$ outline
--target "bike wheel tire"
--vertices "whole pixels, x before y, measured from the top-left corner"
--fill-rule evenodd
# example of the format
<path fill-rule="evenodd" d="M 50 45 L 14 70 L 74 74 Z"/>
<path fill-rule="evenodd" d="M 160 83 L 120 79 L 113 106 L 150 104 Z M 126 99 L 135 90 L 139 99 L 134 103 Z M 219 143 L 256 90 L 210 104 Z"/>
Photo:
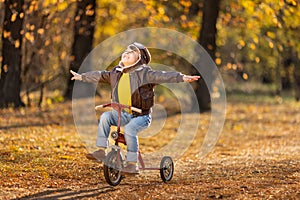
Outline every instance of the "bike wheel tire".
<path fill-rule="evenodd" d="M 122 163 L 122 159 L 119 153 L 119 155 L 118 155 L 117 151 L 113 150 L 111 152 L 110 151 L 106 157 L 106 159 L 104 165 L 104 176 L 107 183 L 112 186 L 116 186 L 120 183 L 122 178 L 121 173 L 121 168 L 122 164 L 118 164 L 118 156 L 119 156 L 120 162 L 121 163 Z M 121 166 L 118 166 L 119 165 Z"/>
<path fill-rule="evenodd" d="M 164 156 L 161 161 L 160 166 L 160 174 L 161 178 L 163 181 L 164 182 L 168 182 L 172 179 L 174 171 L 174 165 L 171 157 L 167 156 Z"/>

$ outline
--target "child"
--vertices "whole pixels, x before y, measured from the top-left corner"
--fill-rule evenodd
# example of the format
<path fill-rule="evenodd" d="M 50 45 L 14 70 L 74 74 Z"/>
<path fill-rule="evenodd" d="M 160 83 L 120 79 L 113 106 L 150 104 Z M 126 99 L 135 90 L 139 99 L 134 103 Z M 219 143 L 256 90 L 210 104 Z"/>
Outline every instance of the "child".
<path fill-rule="evenodd" d="M 154 85 L 162 83 L 168 83 L 191 82 L 199 79 L 201 76 L 194 76 L 184 75 L 178 72 L 153 71 L 148 65 L 151 59 L 151 55 L 146 47 L 139 43 L 135 42 L 127 47 L 122 56 L 118 66 L 109 71 L 92 71 L 81 74 L 71 71 L 73 77 L 70 79 L 96 83 L 101 82 L 110 84 L 112 95 L 112 101 L 127 105 L 133 106 L 142 110 L 142 113 L 123 111 L 121 118 L 121 126 L 124 126 L 125 138 L 127 145 L 127 165 L 122 170 L 121 174 L 138 174 L 139 172 L 137 163 L 138 157 L 138 133 L 149 126 L 151 122 L 151 109 L 154 104 Z M 101 162 L 105 161 L 106 155 L 105 150 L 108 146 L 108 138 L 110 131 L 110 126 L 117 126 L 118 116 L 117 111 L 113 110 L 111 111 L 105 112 L 101 115 L 98 128 L 98 135 L 96 145 L 100 148 L 97 151 L 87 154 L 87 158 L 93 160 L 97 160 Z"/>

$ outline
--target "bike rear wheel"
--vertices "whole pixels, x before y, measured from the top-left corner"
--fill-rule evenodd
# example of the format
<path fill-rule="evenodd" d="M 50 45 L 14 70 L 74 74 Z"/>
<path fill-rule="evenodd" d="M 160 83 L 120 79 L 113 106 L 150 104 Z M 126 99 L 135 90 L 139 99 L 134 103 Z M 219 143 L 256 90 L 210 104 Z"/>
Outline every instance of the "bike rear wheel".
<path fill-rule="evenodd" d="M 160 173 L 161 179 L 165 182 L 167 182 L 171 180 L 173 176 L 174 170 L 174 165 L 171 157 L 167 156 L 164 156 L 161 161 L 160 166 Z"/>
<path fill-rule="evenodd" d="M 105 179 L 108 184 L 112 186 L 116 186 L 120 183 L 122 178 L 121 174 L 122 164 L 122 158 L 120 154 L 118 154 L 116 150 L 111 150 L 113 151 L 109 152 L 106 158 L 104 165 L 104 173 Z"/>

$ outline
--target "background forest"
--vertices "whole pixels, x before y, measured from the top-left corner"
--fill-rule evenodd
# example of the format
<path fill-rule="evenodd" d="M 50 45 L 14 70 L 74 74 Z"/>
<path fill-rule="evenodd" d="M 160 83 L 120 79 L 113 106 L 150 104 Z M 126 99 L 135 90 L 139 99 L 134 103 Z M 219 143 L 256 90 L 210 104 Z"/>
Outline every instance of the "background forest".
<path fill-rule="evenodd" d="M 6 2 L 2 1 L 0 5 L 1 14 L 0 19 L 2 38 L 0 42 L 0 49 L 2 46 L 0 94 L 2 106 L 39 105 L 53 100 L 53 94 L 44 91 L 54 91 L 55 101 L 61 101 L 71 97 L 72 83 L 70 79 L 69 68 L 77 71 L 85 56 L 96 46 L 109 37 L 126 30 L 142 27 L 157 27 L 173 29 L 182 32 L 200 43 L 209 53 L 219 68 L 223 77 L 228 94 L 233 91 L 250 93 L 259 90 L 264 93 L 280 96 L 287 90 L 289 95 L 293 95 L 295 99 L 299 101 L 300 70 L 299 57 L 300 45 L 299 34 L 300 15 L 298 2 L 294 0 L 285 0 L 275 1 L 271 0 L 257 1 L 240 0 L 230 1 L 225 0 L 203 1 L 199 0 L 161 1 L 112 1 L 104 0 L 70 1 L 58 0 L 31 1 L 23 0 Z M 182 71 L 189 67 L 183 59 L 152 48 L 153 60 L 172 66 L 176 66 Z"/>

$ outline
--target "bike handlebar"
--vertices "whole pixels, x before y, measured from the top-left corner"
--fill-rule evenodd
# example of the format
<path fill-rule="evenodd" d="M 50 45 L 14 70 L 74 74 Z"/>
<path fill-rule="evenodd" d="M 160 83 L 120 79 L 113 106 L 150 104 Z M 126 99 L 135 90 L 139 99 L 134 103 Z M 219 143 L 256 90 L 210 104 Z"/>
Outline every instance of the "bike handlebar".
<path fill-rule="evenodd" d="M 99 105 L 94 108 L 97 110 L 101 108 L 110 107 L 111 107 L 117 110 L 119 109 L 121 110 L 125 108 L 127 108 L 133 111 L 138 113 L 142 113 L 142 110 L 138 108 L 131 106 L 125 105 L 118 103 L 117 103 L 113 102 L 115 103 L 111 103 Z"/>
<path fill-rule="evenodd" d="M 132 107 L 130 109 L 135 112 L 140 113 L 142 113 L 142 110 L 138 108 L 130 106 Z"/>
<path fill-rule="evenodd" d="M 103 105 L 99 105 L 95 107 L 95 110 L 97 110 L 101 108 L 105 108 L 104 107 Z"/>

